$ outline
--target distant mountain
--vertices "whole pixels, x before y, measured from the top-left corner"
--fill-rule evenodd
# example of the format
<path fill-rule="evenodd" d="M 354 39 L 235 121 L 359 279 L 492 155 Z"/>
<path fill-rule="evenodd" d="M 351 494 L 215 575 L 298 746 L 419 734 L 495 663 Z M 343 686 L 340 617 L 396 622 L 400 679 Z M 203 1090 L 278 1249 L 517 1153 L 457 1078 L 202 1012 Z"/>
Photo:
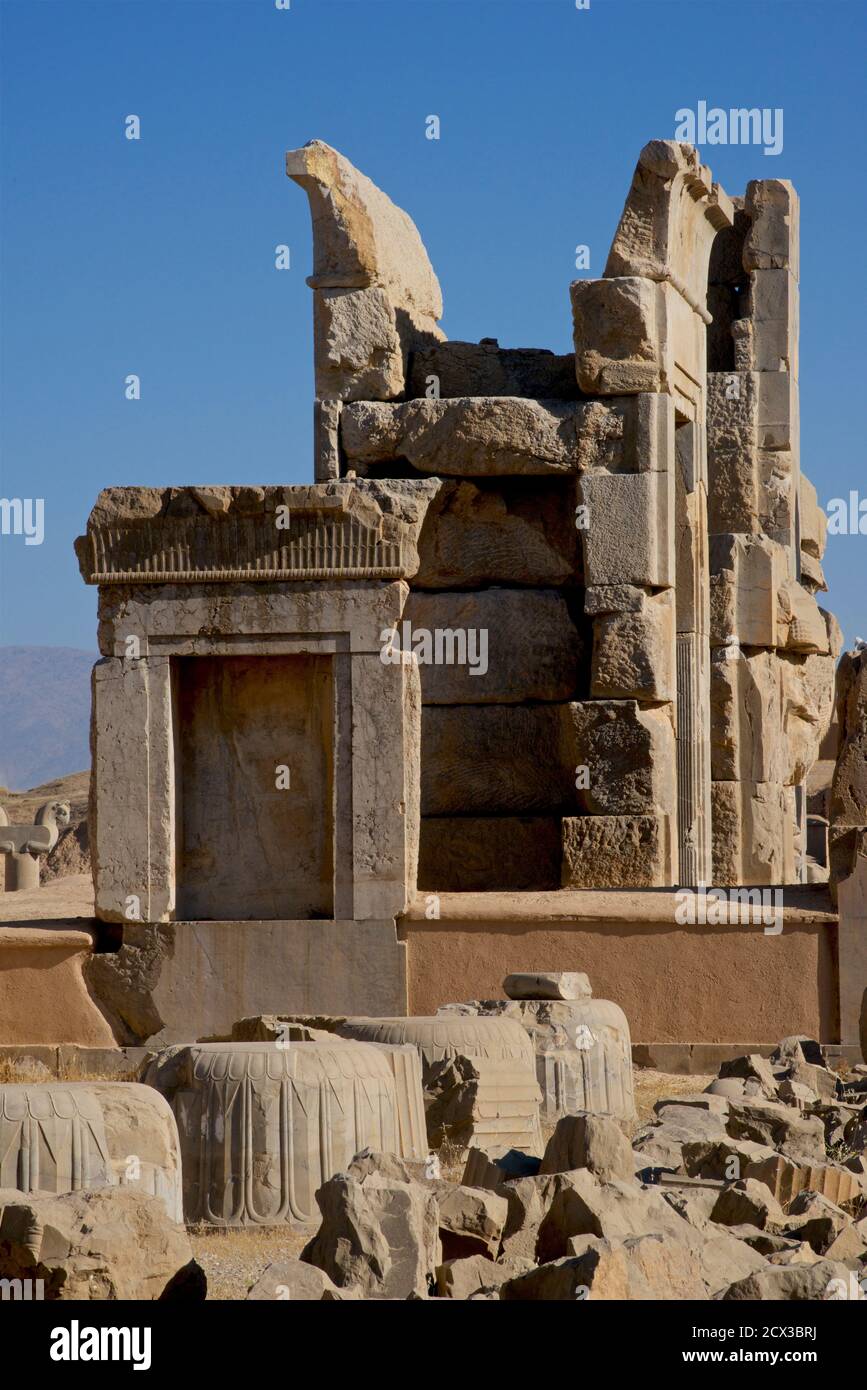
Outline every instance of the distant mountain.
<path fill-rule="evenodd" d="M 15 790 L 29 789 L 89 767 L 90 672 L 99 654 L 74 648 L 27 646 L 0 646 L 0 785 Z"/>

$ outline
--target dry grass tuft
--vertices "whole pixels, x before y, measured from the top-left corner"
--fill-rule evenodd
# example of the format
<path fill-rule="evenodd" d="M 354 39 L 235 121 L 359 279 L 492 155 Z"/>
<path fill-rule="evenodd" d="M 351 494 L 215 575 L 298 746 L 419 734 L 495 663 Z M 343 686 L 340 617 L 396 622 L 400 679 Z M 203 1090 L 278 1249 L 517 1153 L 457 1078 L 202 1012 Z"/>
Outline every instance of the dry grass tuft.
<path fill-rule="evenodd" d="M 635 1127 L 636 1131 L 654 1119 L 653 1104 L 662 1097 L 675 1097 L 701 1092 L 715 1079 L 714 1075 L 687 1075 L 666 1073 L 649 1068 L 634 1068 L 633 1072 L 637 1119 Z"/>
<path fill-rule="evenodd" d="M 296 1231 L 287 1226 L 219 1229 L 200 1224 L 188 1228 L 194 1257 L 204 1269 L 208 1283 L 208 1300 L 244 1300 L 250 1287 L 256 1282 L 267 1266 L 275 1262 L 298 1258 L 313 1232 Z"/>

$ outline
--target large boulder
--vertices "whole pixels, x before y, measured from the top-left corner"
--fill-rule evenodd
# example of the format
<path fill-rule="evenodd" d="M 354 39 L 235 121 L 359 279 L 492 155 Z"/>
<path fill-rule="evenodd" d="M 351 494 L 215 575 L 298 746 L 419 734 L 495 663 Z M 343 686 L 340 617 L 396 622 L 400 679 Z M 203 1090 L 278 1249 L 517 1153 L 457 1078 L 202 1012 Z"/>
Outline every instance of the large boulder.
<path fill-rule="evenodd" d="M 539 1172 L 544 1175 L 565 1172 L 575 1169 L 588 1169 L 602 1179 L 619 1178 L 627 1181 L 634 1177 L 635 1160 L 629 1143 L 618 1124 L 608 1117 L 586 1113 L 561 1117 L 546 1146 Z"/>
<path fill-rule="evenodd" d="M 323 1218 L 318 1232 L 302 1251 L 301 1260 L 322 1269 L 339 1288 L 354 1288 L 367 1298 L 405 1299 L 412 1296 L 426 1298 L 432 1290 L 437 1266 L 442 1262 L 438 1232 L 438 1207 L 434 1192 L 417 1183 L 402 1183 L 372 1174 L 360 1181 L 340 1172 L 319 1188 L 315 1196 Z"/>
<path fill-rule="evenodd" d="M 97 1190 L 50 1194 L 0 1190 L 0 1278 L 42 1280 L 44 1299 L 69 1301 L 205 1299 L 206 1277 L 194 1259 L 186 1230 L 169 1218 L 161 1198 L 129 1189 L 105 1188 Z"/>

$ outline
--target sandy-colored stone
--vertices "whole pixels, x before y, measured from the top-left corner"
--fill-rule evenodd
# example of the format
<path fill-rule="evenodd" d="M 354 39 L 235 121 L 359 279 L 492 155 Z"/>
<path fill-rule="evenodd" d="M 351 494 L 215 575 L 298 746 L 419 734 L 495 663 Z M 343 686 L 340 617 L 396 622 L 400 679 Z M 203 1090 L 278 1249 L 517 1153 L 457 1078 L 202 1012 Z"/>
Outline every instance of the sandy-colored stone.
<path fill-rule="evenodd" d="M 109 1189 L 56 1195 L 0 1190 L 0 1277 L 11 1279 L 44 1279 L 44 1299 L 72 1301 L 167 1300 L 201 1301 L 205 1298 L 206 1280 L 193 1256 L 185 1228 L 170 1219 L 160 1198 L 131 1190 Z"/>
<path fill-rule="evenodd" d="M 635 1166 L 631 1147 L 621 1128 L 615 1121 L 604 1116 L 583 1114 L 561 1117 L 546 1146 L 539 1172 L 543 1175 L 569 1171 L 573 1169 L 587 1169 L 603 1180 L 614 1178 L 629 1180 L 634 1176 Z"/>
<path fill-rule="evenodd" d="M 184 1209 L 187 1221 L 201 1220 L 216 1226 L 305 1225 L 315 1220 L 314 1193 L 364 1147 L 422 1158 L 427 1150 L 423 1135 L 405 1127 L 393 1062 L 386 1049 L 335 1042 L 295 1043 L 280 1047 L 267 1043 L 198 1044 L 164 1049 L 144 1071 L 144 1080 L 169 1099 L 178 1122 L 183 1159 Z"/>
<path fill-rule="evenodd" d="M 420 840 L 418 887 L 420 893 L 513 891 L 529 891 L 554 888 L 559 884 L 561 871 L 560 822 L 556 816 L 422 817 Z"/>
<path fill-rule="evenodd" d="M 394 405 L 360 401 L 346 406 L 341 415 L 341 442 L 353 466 L 405 459 L 421 473 L 457 476 L 480 476 L 572 474 L 585 463 L 586 451 L 579 446 L 586 406 L 553 400 L 541 401 L 510 397 L 460 397 L 452 400 L 422 399 Z"/>
<path fill-rule="evenodd" d="M 552 1000 L 570 1002 L 588 998 L 593 994 L 588 976 L 582 972 L 521 972 L 508 975 L 503 983 L 503 990 L 509 999 L 520 1001 Z"/>
<path fill-rule="evenodd" d="M 600 698 L 634 698 L 646 701 L 670 701 L 676 698 L 674 663 L 674 633 L 675 613 L 673 590 L 647 598 L 640 612 L 610 613 L 599 616 L 595 621 L 590 694 Z"/>
<path fill-rule="evenodd" d="M 315 1196 L 322 1215 L 322 1225 L 302 1252 L 301 1260 L 322 1270 L 338 1287 L 358 1290 L 364 1298 L 426 1298 L 433 1288 L 436 1268 L 441 1262 L 437 1223 L 438 1206 L 434 1192 L 418 1184 L 406 1184 L 372 1175 L 360 1182 L 340 1172 L 321 1185 Z"/>
<path fill-rule="evenodd" d="M 411 593 L 399 630 L 401 648 L 418 654 L 423 703 L 452 705 L 531 701 L 564 702 L 575 696 L 583 648 L 563 596 L 555 590 L 527 590 L 491 588 L 479 592 Z"/>
<path fill-rule="evenodd" d="M 627 888 L 648 888 L 665 886 L 670 876 L 671 856 L 667 821 L 661 816 L 585 816 L 562 818 L 563 850 L 562 887 L 576 889 L 594 887 Z"/>

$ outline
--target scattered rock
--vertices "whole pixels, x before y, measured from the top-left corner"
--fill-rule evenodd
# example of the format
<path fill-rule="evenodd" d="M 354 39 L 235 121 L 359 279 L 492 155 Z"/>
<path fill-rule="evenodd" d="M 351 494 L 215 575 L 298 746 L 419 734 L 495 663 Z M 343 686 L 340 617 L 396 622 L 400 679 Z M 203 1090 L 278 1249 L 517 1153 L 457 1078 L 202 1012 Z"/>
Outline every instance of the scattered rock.
<path fill-rule="evenodd" d="M 602 1179 L 615 1178 L 632 1179 L 635 1171 L 635 1161 L 630 1144 L 616 1122 L 604 1116 L 585 1114 L 561 1117 L 546 1147 L 539 1171 L 541 1175 L 566 1172 L 575 1169 L 587 1169 Z"/>
<path fill-rule="evenodd" d="M 0 1192 L 0 1279 L 43 1279 L 45 1300 L 93 1301 L 120 1300 L 205 1300 L 207 1279 L 194 1258 L 186 1231 L 168 1217 L 162 1199 L 127 1188 L 103 1188 L 59 1194 L 29 1193 L 6 1189 Z"/>

